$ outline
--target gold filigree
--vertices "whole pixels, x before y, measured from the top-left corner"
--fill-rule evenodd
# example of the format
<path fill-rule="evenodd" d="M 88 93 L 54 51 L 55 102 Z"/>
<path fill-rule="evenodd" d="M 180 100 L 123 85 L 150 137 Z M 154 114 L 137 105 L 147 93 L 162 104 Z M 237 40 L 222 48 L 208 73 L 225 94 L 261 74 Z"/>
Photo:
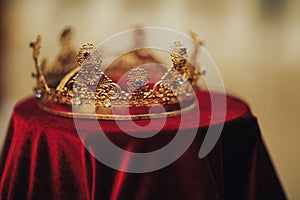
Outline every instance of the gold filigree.
<path fill-rule="evenodd" d="M 140 68 L 133 68 L 128 72 L 127 77 L 126 88 L 121 87 L 105 74 L 101 69 L 101 63 L 102 63 L 100 50 L 94 45 L 90 43 L 83 45 L 80 49 L 77 59 L 77 66 L 74 62 L 74 59 L 66 64 L 75 66 L 60 80 L 56 87 L 49 87 L 47 83 L 41 66 L 46 66 L 44 61 L 40 67 L 38 59 L 40 53 L 41 43 L 41 38 L 39 35 L 36 41 L 29 44 L 33 49 L 33 57 L 36 70 L 33 76 L 37 78 L 36 97 L 42 100 L 40 104 L 44 109 L 53 113 L 65 116 L 69 116 L 72 111 L 66 111 L 63 109 L 51 109 L 48 105 L 54 104 L 58 106 L 77 106 L 80 112 L 73 116 L 89 117 L 93 117 L 101 119 L 126 119 L 134 117 L 138 119 L 143 118 L 147 118 L 151 116 L 144 113 L 125 117 L 117 114 L 112 114 L 112 108 L 120 109 L 134 107 L 149 107 L 157 105 L 167 106 L 179 104 L 183 102 L 187 102 L 186 108 L 191 106 L 195 97 L 192 96 L 193 91 L 200 73 L 195 67 L 191 67 L 191 64 L 187 60 L 187 50 L 178 40 L 171 45 L 171 59 L 174 66 L 166 71 L 159 81 L 150 85 L 147 70 Z M 63 52 L 72 52 L 67 50 L 70 45 L 71 38 L 70 34 L 71 30 L 67 29 L 63 33 L 60 40 L 62 45 Z M 52 72 L 61 72 L 61 63 L 56 65 Z M 138 34 L 141 35 L 142 29 L 138 29 Z M 181 113 L 173 110 L 168 113 Z M 161 113 L 157 116 L 164 114 Z"/>

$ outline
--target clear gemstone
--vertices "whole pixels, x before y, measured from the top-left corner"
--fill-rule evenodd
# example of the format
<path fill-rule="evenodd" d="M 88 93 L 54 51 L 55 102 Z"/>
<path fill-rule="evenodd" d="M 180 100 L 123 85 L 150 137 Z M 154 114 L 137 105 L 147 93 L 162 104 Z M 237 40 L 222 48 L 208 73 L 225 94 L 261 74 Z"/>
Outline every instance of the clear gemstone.
<path fill-rule="evenodd" d="M 178 84 L 181 85 L 184 83 L 183 79 L 181 78 L 178 80 Z"/>
<path fill-rule="evenodd" d="M 111 107 L 111 103 L 110 100 L 106 100 L 103 102 L 105 107 Z"/>
<path fill-rule="evenodd" d="M 180 53 L 181 55 L 185 55 L 187 53 L 186 48 L 182 47 L 180 49 Z"/>
<path fill-rule="evenodd" d="M 165 102 L 169 101 L 169 97 L 164 97 L 162 100 Z"/>
<path fill-rule="evenodd" d="M 77 97 L 74 101 L 75 106 L 76 105 L 80 105 L 81 103 L 80 99 L 78 98 Z"/>
<path fill-rule="evenodd" d="M 35 94 L 36 99 L 37 98 L 41 98 L 41 93 L 37 92 Z"/>

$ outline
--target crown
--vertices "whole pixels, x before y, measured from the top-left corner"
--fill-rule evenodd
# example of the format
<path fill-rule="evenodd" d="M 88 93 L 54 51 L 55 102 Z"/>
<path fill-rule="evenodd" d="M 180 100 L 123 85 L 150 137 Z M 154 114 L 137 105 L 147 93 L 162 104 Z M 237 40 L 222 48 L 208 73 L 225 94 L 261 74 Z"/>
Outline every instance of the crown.
<path fill-rule="evenodd" d="M 193 108 L 195 104 L 196 98 L 194 94 L 194 90 L 197 86 L 197 82 L 202 72 L 187 61 L 187 50 L 179 41 L 175 41 L 171 44 L 170 57 L 172 62 L 172 66 L 168 68 L 164 67 L 156 56 L 148 50 L 142 49 L 137 49 L 124 54 L 116 60 L 110 64 L 106 71 L 102 69 L 102 50 L 95 45 L 90 43 L 84 44 L 77 54 L 72 44 L 72 32 L 71 28 L 65 28 L 61 34 L 60 39 L 61 51 L 55 63 L 48 69 L 46 59 L 39 61 L 41 45 L 41 36 L 39 35 L 35 41 L 30 43 L 30 46 L 33 50 L 33 58 L 35 66 L 35 71 L 31 74 L 36 80 L 36 85 L 34 89 L 35 95 L 39 100 L 37 105 L 44 110 L 53 114 L 67 117 L 94 118 L 105 120 L 115 120 L 146 119 L 153 117 L 174 116 Z M 145 35 L 142 28 L 138 27 L 134 33 L 134 46 L 140 46 L 144 41 Z M 196 34 L 192 33 L 192 37 L 196 42 L 198 46 L 202 44 Z M 194 55 L 197 53 L 198 48 L 195 44 Z"/>

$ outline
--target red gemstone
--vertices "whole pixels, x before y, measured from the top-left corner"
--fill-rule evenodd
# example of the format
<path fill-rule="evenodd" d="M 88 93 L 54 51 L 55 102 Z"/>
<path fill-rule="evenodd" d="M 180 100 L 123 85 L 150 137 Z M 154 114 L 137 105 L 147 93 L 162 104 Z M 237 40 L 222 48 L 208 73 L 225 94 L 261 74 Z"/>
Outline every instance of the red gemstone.
<path fill-rule="evenodd" d="M 89 59 L 87 60 L 91 59 L 91 54 L 89 52 L 85 52 L 84 55 L 84 59 Z"/>

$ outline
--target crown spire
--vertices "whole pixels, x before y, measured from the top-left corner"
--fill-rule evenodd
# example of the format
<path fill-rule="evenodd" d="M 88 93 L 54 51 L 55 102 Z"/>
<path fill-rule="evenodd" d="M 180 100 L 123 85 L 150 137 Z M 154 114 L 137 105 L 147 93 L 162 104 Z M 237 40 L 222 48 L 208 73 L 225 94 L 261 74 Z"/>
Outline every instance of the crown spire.
<path fill-rule="evenodd" d="M 39 64 L 39 58 L 41 46 L 41 39 L 42 41 L 41 35 L 38 35 L 36 41 L 32 42 L 30 42 L 30 46 L 33 50 L 32 54 L 35 66 L 35 70 L 32 74 L 33 76 L 37 78 L 37 87 L 35 88 L 34 89 L 36 93 L 36 97 L 40 98 L 42 94 L 41 93 L 45 88 L 46 92 L 50 93 L 50 89 L 47 84 L 45 78 L 43 74 L 43 71 L 40 65 Z M 42 63 L 42 66 L 46 65 L 45 64 L 44 60 Z"/>

